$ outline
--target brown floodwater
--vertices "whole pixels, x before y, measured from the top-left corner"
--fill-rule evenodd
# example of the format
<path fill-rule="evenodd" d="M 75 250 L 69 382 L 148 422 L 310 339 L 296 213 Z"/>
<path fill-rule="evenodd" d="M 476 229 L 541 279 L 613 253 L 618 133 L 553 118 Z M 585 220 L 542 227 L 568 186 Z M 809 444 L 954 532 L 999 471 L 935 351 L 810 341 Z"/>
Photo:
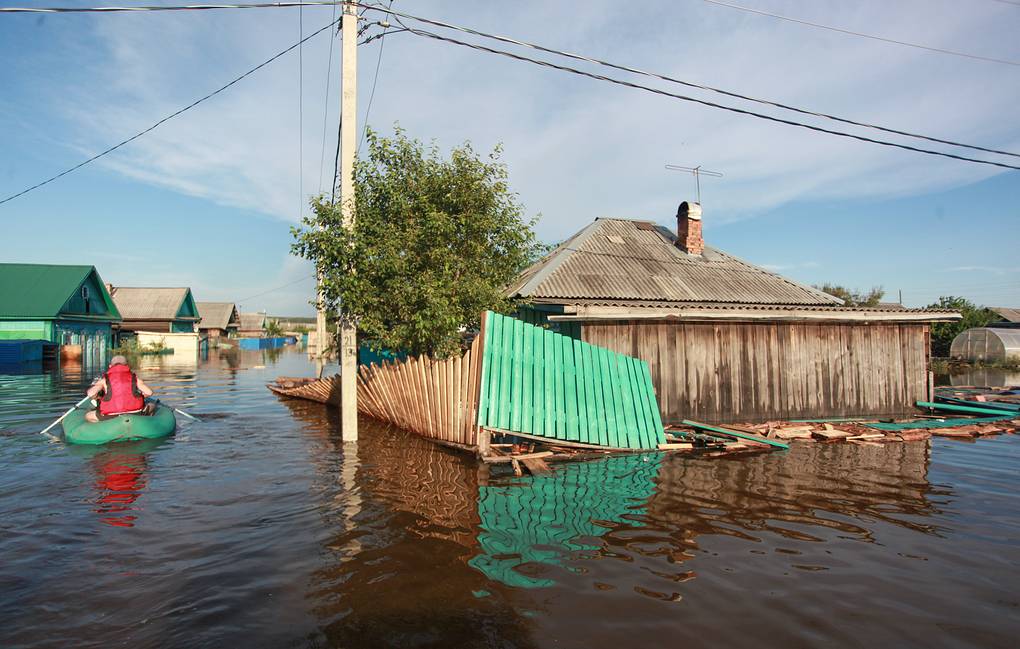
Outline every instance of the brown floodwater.
<path fill-rule="evenodd" d="M 218 353 L 197 362 L 166 358 L 143 361 L 142 375 L 166 400 L 206 416 L 201 424 L 182 421 L 177 435 L 163 442 L 84 448 L 49 442 L 36 432 L 74 402 L 96 370 L 88 367 L 0 374 L 0 647 L 702 647 L 1014 647 L 1020 627 L 1020 436 L 964 442 L 939 439 L 877 447 L 801 443 L 784 452 L 717 458 L 653 454 L 558 465 L 549 476 L 518 478 L 479 466 L 473 459 L 364 418 L 358 445 L 344 445 L 337 434 L 337 414 L 317 404 L 278 400 L 263 385 L 278 375 L 312 374 L 302 354 L 289 352 Z"/>

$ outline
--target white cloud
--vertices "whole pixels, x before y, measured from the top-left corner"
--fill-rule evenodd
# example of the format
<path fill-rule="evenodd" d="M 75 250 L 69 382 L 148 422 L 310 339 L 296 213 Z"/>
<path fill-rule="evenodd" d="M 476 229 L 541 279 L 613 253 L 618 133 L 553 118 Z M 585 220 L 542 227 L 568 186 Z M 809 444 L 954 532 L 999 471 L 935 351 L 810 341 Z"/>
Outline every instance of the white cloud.
<path fill-rule="evenodd" d="M 677 202 L 694 194 L 692 179 L 662 169 L 665 163 L 702 164 L 726 175 L 701 184 L 708 215 L 721 221 L 745 218 L 793 200 L 906 196 L 974 182 L 1000 172 L 996 169 L 860 143 L 663 98 L 406 35 L 388 36 L 370 122 L 386 130 L 396 119 L 415 137 L 438 140 L 443 149 L 470 139 L 480 151 L 503 141 L 512 183 L 531 213 L 543 212 L 540 236 L 561 239 L 595 216 L 607 214 L 669 220 Z M 821 31 L 695 2 L 587 3 L 582 11 L 568 3 L 475 4 L 397 1 L 397 8 L 795 105 L 898 128 L 1010 149 L 1020 149 L 1020 123 L 1012 119 L 1020 94 L 1013 69 Z M 322 34 L 304 48 L 303 180 L 298 173 L 297 53 L 293 53 L 103 160 L 116 173 L 186 194 L 294 221 L 305 197 L 318 191 L 328 37 Z M 297 12 L 268 10 L 124 16 L 94 21 L 102 48 L 69 90 L 67 113 L 78 127 L 76 145 L 94 151 L 152 123 L 297 40 Z M 919 1 L 890 4 L 874 0 L 860 3 L 757 2 L 756 7 L 849 28 L 992 56 L 1020 58 L 1015 7 Z M 378 51 L 378 41 L 360 51 L 362 120 Z M 779 111 L 680 86 L 654 83 L 670 91 L 778 115 Z M 327 117 L 326 190 L 331 178 L 338 84 L 332 84 Z M 328 22 L 331 9 L 304 11 L 305 33 Z M 808 120 L 828 128 L 854 130 L 831 122 Z M 625 74 L 584 66 L 597 72 L 628 79 Z M 904 139 L 872 132 L 879 139 Z"/>

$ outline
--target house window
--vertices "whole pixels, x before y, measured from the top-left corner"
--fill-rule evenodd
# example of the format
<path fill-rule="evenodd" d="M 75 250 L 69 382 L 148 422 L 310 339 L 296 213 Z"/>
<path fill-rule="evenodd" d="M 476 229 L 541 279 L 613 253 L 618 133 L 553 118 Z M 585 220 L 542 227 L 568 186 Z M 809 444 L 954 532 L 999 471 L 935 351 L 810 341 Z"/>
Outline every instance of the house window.
<path fill-rule="evenodd" d="M 83 285 L 81 288 L 81 296 L 84 303 L 84 314 L 90 314 L 90 294 L 88 286 Z"/>

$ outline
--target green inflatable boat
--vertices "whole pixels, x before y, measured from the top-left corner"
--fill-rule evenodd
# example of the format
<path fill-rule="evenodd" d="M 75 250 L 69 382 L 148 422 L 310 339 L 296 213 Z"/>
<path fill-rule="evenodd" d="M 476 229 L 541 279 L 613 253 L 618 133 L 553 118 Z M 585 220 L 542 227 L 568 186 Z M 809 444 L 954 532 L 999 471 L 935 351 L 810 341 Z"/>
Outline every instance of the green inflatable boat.
<path fill-rule="evenodd" d="M 172 410 L 162 404 L 158 404 L 154 414 L 148 416 L 135 413 L 120 415 L 93 423 L 85 420 L 85 415 L 91 408 L 79 407 L 66 416 L 62 423 L 65 439 L 68 443 L 97 445 L 111 442 L 162 438 L 173 433 L 176 427 L 176 419 Z"/>

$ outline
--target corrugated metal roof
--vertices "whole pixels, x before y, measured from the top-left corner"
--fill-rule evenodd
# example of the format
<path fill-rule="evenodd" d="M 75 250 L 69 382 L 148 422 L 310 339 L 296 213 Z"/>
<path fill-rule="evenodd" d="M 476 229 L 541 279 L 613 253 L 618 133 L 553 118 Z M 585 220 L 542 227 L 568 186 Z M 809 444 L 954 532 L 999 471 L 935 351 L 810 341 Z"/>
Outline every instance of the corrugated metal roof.
<path fill-rule="evenodd" d="M 111 294 L 124 320 L 160 320 L 195 319 L 176 316 L 190 292 L 190 288 L 112 287 Z"/>
<path fill-rule="evenodd" d="M 240 321 L 236 309 L 235 303 L 221 302 L 195 302 L 201 319 L 200 329 L 225 329 L 231 326 L 237 326 Z"/>
<path fill-rule="evenodd" d="M 5 263 L 0 265 L 0 318 L 50 319 L 57 316 L 69 300 L 92 273 L 96 274 L 96 287 L 103 287 L 102 280 L 93 266 L 78 265 L 19 264 Z M 103 316 L 93 316 L 99 319 L 118 320 L 120 315 L 112 302 L 104 295 L 110 314 Z"/>
<path fill-rule="evenodd" d="M 665 227 L 645 221 L 617 219 L 598 219 L 565 242 L 545 258 L 525 271 L 510 289 L 510 295 L 526 298 L 555 298 L 571 303 L 579 299 L 607 299 L 619 301 L 690 302 L 784 305 L 841 305 L 841 301 L 816 289 L 798 283 L 707 246 L 702 255 L 690 255 L 674 246 L 675 234 Z"/>
<path fill-rule="evenodd" d="M 651 300 L 572 299 L 570 305 L 596 307 L 629 307 L 665 309 L 674 308 L 688 308 L 709 309 L 721 311 L 760 311 L 764 312 L 801 311 L 836 313 L 862 313 L 893 314 L 910 313 L 938 315 L 958 316 L 959 312 L 948 309 L 909 308 L 898 305 L 887 307 L 880 306 L 872 307 L 850 307 L 838 305 L 792 305 L 748 304 Z M 539 298 L 534 300 L 534 304 L 561 304 L 562 301 L 552 298 Z"/>
<path fill-rule="evenodd" d="M 258 312 L 256 313 L 240 313 L 240 330 L 247 331 L 254 331 L 264 329 L 267 317 L 265 313 Z"/>
<path fill-rule="evenodd" d="M 1016 308 L 1000 307 L 989 307 L 989 309 L 999 315 L 1007 321 L 1015 323 L 1020 323 L 1020 309 Z"/>

